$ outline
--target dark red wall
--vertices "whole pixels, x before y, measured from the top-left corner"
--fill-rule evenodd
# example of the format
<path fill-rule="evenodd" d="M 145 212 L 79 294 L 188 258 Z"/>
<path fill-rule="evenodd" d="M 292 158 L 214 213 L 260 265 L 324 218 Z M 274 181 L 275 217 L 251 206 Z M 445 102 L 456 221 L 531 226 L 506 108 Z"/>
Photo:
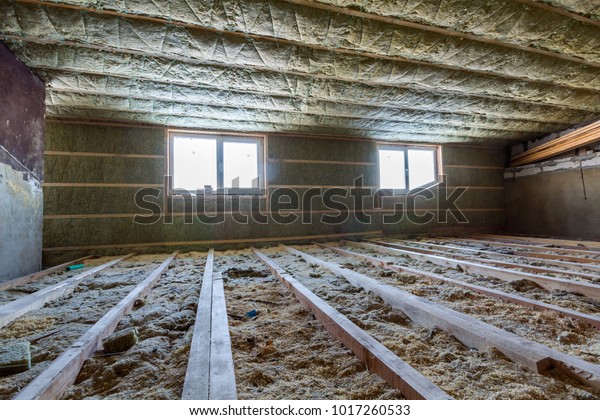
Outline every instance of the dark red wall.
<path fill-rule="evenodd" d="M 45 88 L 43 82 L 31 72 L 27 66 L 17 59 L 8 48 L 0 41 L 0 144 L 15 158 L 12 158 L 5 153 L 0 153 L 0 162 L 9 164 L 16 170 L 23 170 L 23 165 L 39 179 L 43 179 L 43 169 L 45 93 Z"/>

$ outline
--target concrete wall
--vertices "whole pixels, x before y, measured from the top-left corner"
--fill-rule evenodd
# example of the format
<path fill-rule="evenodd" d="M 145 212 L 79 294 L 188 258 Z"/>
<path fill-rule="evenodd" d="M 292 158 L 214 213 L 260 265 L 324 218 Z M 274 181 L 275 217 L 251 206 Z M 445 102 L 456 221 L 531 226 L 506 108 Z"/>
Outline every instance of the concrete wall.
<path fill-rule="evenodd" d="M 362 176 L 365 187 L 377 185 L 376 146 L 375 142 L 276 135 L 267 136 L 267 184 L 269 195 L 255 202 L 242 201 L 239 206 L 240 211 L 225 215 L 222 223 L 212 225 L 188 219 L 181 213 L 192 205 L 180 199 L 165 203 L 163 182 L 166 133 L 164 129 L 72 123 L 48 122 L 46 131 L 47 137 L 44 238 L 45 255 L 48 261 L 69 258 L 91 250 L 106 253 L 116 253 L 137 248 L 145 252 L 178 248 L 196 248 L 218 243 L 234 246 L 248 239 L 278 240 L 282 238 L 376 232 L 403 233 L 422 233 L 437 229 L 473 228 L 478 230 L 504 227 L 504 209 L 503 176 L 506 154 L 502 149 L 455 146 L 443 147 L 443 160 L 451 192 L 457 186 L 469 186 L 457 203 L 467 220 L 461 224 L 450 214 L 445 221 L 447 203 L 436 199 L 446 193 L 442 188 L 433 188 L 434 198 L 426 200 L 422 197 L 413 202 L 405 197 L 394 198 L 394 202 L 403 202 L 409 208 L 418 208 L 417 215 L 410 214 L 393 224 L 384 224 L 383 209 L 368 203 L 367 213 L 372 217 L 370 223 L 362 223 L 354 217 L 354 206 L 351 197 L 335 199 L 348 204 L 347 219 L 337 223 L 328 224 L 319 219 L 326 208 L 322 198 L 315 199 L 311 221 L 303 220 L 310 214 L 294 211 L 299 220 L 288 223 L 276 223 L 276 217 L 269 213 L 265 224 L 255 220 L 243 225 L 234 221 L 243 213 L 274 208 L 269 201 L 279 187 L 286 186 L 300 195 L 312 186 L 344 186 L 339 192 L 347 191 L 355 178 Z M 147 200 L 175 214 L 171 224 L 162 220 L 146 225 L 132 223 L 137 209 L 133 197 L 141 184 L 155 185 L 161 196 Z M 229 200 L 224 203 L 208 203 L 207 208 L 228 213 L 233 204 Z M 434 219 L 424 222 L 416 216 L 428 210 Z M 394 203 L 385 199 L 383 204 L 389 214 Z M 337 163 L 310 163 L 305 161 L 337 161 Z"/>
<path fill-rule="evenodd" d="M 505 176 L 507 219 L 507 231 L 511 233 L 534 235 L 547 235 L 567 238 L 600 240 L 600 157 L 589 156 L 582 158 L 567 158 L 529 166 L 518 172 L 508 171 Z"/>
<path fill-rule="evenodd" d="M 4 44 L 0 43 L 0 230 L 0 281 L 6 280 L 39 270 L 41 266 L 42 242 L 42 207 L 43 203 L 41 184 L 43 177 L 44 119 L 44 107 L 45 89 L 42 82 L 30 72 L 28 68 L 15 57 Z"/>

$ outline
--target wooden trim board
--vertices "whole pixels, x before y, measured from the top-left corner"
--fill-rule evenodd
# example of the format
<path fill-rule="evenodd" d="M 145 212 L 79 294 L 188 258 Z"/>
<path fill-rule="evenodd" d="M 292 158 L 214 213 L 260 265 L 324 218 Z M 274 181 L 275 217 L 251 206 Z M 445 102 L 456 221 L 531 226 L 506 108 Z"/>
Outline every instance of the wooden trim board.
<path fill-rule="evenodd" d="M 600 302 L 600 286 L 590 283 L 557 278 L 535 274 L 523 272 L 455 259 L 432 255 L 419 252 L 401 250 L 375 244 L 363 242 L 343 241 L 356 246 L 390 254 L 397 254 L 409 257 L 416 260 L 429 262 L 444 267 L 455 269 L 459 267 L 467 273 L 477 274 L 488 277 L 493 277 L 501 280 L 508 281 L 520 280 L 525 279 L 533 281 L 545 289 L 550 290 L 561 290 L 584 295 Z"/>
<path fill-rule="evenodd" d="M 552 349 L 536 342 L 524 338 L 481 321 L 475 318 L 380 282 L 376 280 L 351 270 L 343 268 L 337 264 L 324 261 L 313 256 L 289 247 L 284 247 L 292 254 L 303 257 L 307 262 L 320 265 L 337 275 L 345 277 L 353 286 L 373 293 L 379 296 L 394 309 L 399 310 L 406 314 L 413 322 L 430 328 L 437 327 L 445 331 L 467 346 L 483 350 L 495 348 L 516 363 L 535 372 L 543 373 L 553 367 L 565 368 L 570 375 L 583 383 L 600 390 L 600 366 Z"/>
<path fill-rule="evenodd" d="M 92 254 L 56 266 L 17 278 L 1 283 L 0 284 L 0 291 L 30 283 L 38 279 L 64 269 L 69 266 L 78 263 L 87 259 L 93 258 Z"/>
<path fill-rule="evenodd" d="M 371 371 L 379 375 L 389 384 L 400 391 L 409 399 L 451 399 L 446 393 L 409 365 L 363 330 L 316 295 L 280 267 L 271 259 L 261 252 L 253 248 L 253 252 L 264 262 L 278 279 L 292 291 L 301 304 L 311 311 L 315 316 L 331 334 L 353 352 L 367 367 Z"/>
<path fill-rule="evenodd" d="M 244 240 L 238 239 L 216 240 L 190 241 L 165 242 L 145 243 L 139 243 L 103 245 L 93 245 L 65 247 L 47 248 L 42 249 L 46 252 L 82 250 L 133 248 L 144 248 L 162 246 L 160 247 L 172 246 L 201 245 L 229 244 L 252 243 L 276 242 L 287 241 L 321 239 L 364 236 L 367 235 L 384 234 L 381 230 L 377 231 L 371 231 L 348 233 L 337 233 L 316 235 L 281 237 L 264 238 L 260 238 Z"/>
<path fill-rule="evenodd" d="M 36 292 L 13 301 L 0 307 L 0 328 L 1 328 L 28 312 L 42 307 L 47 303 L 55 301 L 64 296 L 71 294 L 77 285 L 82 282 L 85 278 L 95 274 L 104 269 L 114 265 L 125 259 L 136 254 L 132 253 L 118 258 L 89 270 L 59 283 L 45 288 Z"/>
<path fill-rule="evenodd" d="M 403 266 L 396 265 L 389 261 L 336 247 L 320 244 L 316 244 L 320 247 L 331 250 L 339 254 L 366 261 L 377 267 L 381 267 L 385 269 L 399 273 L 408 273 L 435 280 L 473 291 L 480 294 L 500 299 L 526 307 L 544 310 L 548 310 L 559 313 L 564 316 L 585 322 L 594 327 L 600 329 L 600 317 L 595 316 L 535 300 L 498 290 L 456 280 L 443 276 L 425 271 Z"/>
<path fill-rule="evenodd" d="M 84 363 L 96 352 L 101 345 L 103 339 L 112 334 L 123 317 L 132 310 L 136 300 L 147 295 L 158 281 L 162 273 L 166 271 L 178 252 L 172 254 L 143 281 L 139 284 L 122 300 L 89 329 L 63 353 L 46 369 L 16 395 L 13 399 L 18 400 L 58 399 L 70 385 L 74 384 Z"/>

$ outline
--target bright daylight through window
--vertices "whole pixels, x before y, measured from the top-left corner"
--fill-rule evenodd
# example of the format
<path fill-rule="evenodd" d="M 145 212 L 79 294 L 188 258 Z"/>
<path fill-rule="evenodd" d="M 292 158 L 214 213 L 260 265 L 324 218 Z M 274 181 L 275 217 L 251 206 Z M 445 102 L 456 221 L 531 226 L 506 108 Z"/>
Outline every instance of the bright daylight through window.
<path fill-rule="evenodd" d="M 170 134 L 170 160 L 171 190 L 177 192 L 189 191 L 206 193 L 212 191 L 219 193 L 249 194 L 258 193 L 262 187 L 262 138 L 254 137 L 207 135 L 175 132 Z"/>
<path fill-rule="evenodd" d="M 437 150 L 433 147 L 427 147 L 395 146 L 381 145 L 378 149 L 379 171 L 379 188 L 384 189 L 407 191 L 430 186 L 436 183 L 438 178 L 437 167 Z"/>

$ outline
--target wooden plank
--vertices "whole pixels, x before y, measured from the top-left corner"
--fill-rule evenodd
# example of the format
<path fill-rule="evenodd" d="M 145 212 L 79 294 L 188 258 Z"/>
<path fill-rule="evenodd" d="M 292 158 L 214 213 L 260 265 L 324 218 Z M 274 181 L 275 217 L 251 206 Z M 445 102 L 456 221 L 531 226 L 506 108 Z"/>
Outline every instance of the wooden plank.
<path fill-rule="evenodd" d="M 506 243 L 492 243 L 488 241 L 479 240 L 461 237 L 456 238 L 446 237 L 428 238 L 430 240 L 449 242 L 455 242 L 465 246 L 478 246 L 483 245 L 487 247 L 498 248 L 503 248 L 509 250 L 513 255 L 531 257 L 547 260 L 552 260 L 567 261 L 588 264 L 599 264 L 600 261 L 592 258 L 580 257 L 572 256 L 572 251 L 567 250 L 562 254 L 560 250 L 557 252 L 553 248 Z M 539 252 L 520 251 L 517 249 L 528 249 Z M 551 254 L 547 252 L 555 252 L 561 255 Z M 478 251 L 482 248 L 471 248 Z"/>
<path fill-rule="evenodd" d="M 42 187 L 91 187 L 95 188 L 99 187 L 116 188 L 130 188 L 134 187 L 145 188 L 163 188 L 165 184 L 145 184 L 123 183 L 55 183 L 45 182 Z"/>
<path fill-rule="evenodd" d="M 134 154 L 112 153 L 86 152 L 79 152 L 57 151 L 44 151 L 44 156 L 69 156 L 92 157 L 108 157 L 131 158 L 161 159 L 164 159 L 164 155 L 144 154 Z"/>
<path fill-rule="evenodd" d="M 78 263 L 87 259 L 93 258 L 92 254 L 87 256 L 76 259 L 41 271 L 23 276 L 15 279 L 9 280 L 0 284 L 0 291 L 30 283 L 38 279 L 48 275 L 64 269 L 69 266 Z"/>
<path fill-rule="evenodd" d="M 237 395 L 236 384 L 230 337 L 222 277 L 221 272 L 213 273 L 212 290 L 211 325 L 210 354 L 209 391 L 209 400 L 233 400 L 237 399 Z"/>
<path fill-rule="evenodd" d="M 516 242 L 522 242 L 528 244 L 540 244 L 548 246 L 551 245 L 562 247 L 562 248 L 587 251 L 593 251 L 600 252 L 600 242 L 592 241 L 583 241 L 547 238 L 530 237 L 522 236 L 500 235 L 490 235 L 487 234 L 483 235 L 471 235 L 473 236 L 491 240 L 506 240 Z"/>
<path fill-rule="evenodd" d="M 399 273 L 408 273 L 435 280 L 473 291 L 480 294 L 492 297 L 497 298 L 523 306 L 537 309 L 553 311 L 567 317 L 585 322 L 594 327 L 600 329 L 600 317 L 595 316 L 535 300 L 498 290 L 456 280 L 437 274 L 404 266 L 394 264 L 390 261 L 343 249 L 322 244 L 316 244 L 322 247 L 331 250 L 342 255 L 357 259 L 366 261 L 377 267 L 382 267 L 387 270 L 393 271 Z"/>
<path fill-rule="evenodd" d="M 112 334 L 123 317 L 132 310 L 135 301 L 147 295 L 158 281 L 161 275 L 169 266 L 179 251 L 172 254 L 143 281 L 139 284 L 122 300 L 89 329 L 63 353 L 46 369 L 12 399 L 20 400 L 59 399 L 68 387 L 74 384 L 84 363 L 100 348 L 103 339 Z"/>
<path fill-rule="evenodd" d="M 284 237 L 268 237 L 242 240 L 238 239 L 213 240 L 191 241 L 162 242 L 146 243 L 113 244 L 103 245 L 95 245 L 75 246 L 48 248 L 43 248 L 43 252 L 67 251 L 93 249 L 135 248 L 145 248 L 157 246 L 163 247 L 168 246 L 206 245 L 227 244 L 277 242 L 285 241 L 308 240 L 336 238 L 351 237 L 370 235 L 380 235 L 384 232 L 380 231 L 371 231 L 348 233 L 337 233 L 317 235 L 294 236 Z"/>
<path fill-rule="evenodd" d="M 363 166 L 375 166 L 378 164 L 375 162 L 353 161 L 346 161 L 324 160 L 319 160 L 297 159 L 283 159 L 269 158 L 267 162 L 278 163 L 290 163 L 311 164 L 340 165 Z"/>
<path fill-rule="evenodd" d="M 405 241 L 401 241 L 410 245 L 420 245 L 425 246 L 430 249 L 436 249 L 444 251 L 454 251 L 492 255 L 500 257 L 526 257 L 528 261 L 540 263 L 548 265 L 571 268 L 587 270 L 596 272 L 600 272 L 600 266 L 597 265 L 600 261 L 589 260 L 591 264 L 563 261 L 562 262 L 558 256 L 554 259 L 541 258 L 536 255 L 540 254 L 514 251 L 510 251 L 510 253 L 503 253 L 495 251 L 461 247 L 453 243 L 452 245 L 443 245 L 423 240 L 419 241 Z M 591 279 L 594 279 L 598 276 L 589 274 Z M 494 260 L 482 260 L 478 259 L 478 261 L 488 261 L 492 262 Z M 457 255 L 451 253 L 449 255 Z"/>
<path fill-rule="evenodd" d="M 324 261 L 313 256 L 289 247 L 284 247 L 290 252 L 305 259 L 309 263 L 317 264 L 347 279 L 354 287 L 362 288 L 379 296 L 388 304 L 394 308 L 403 312 L 414 322 L 430 328 L 437 327 L 447 332 L 469 348 L 474 347 L 480 350 L 495 348 L 514 362 L 535 372 L 542 373 L 553 367 L 565 369 L 570 375 L 583 383 L 600 390 L 600 366 L 560 352 L 538 343 L 524 338 L 486 323 L 475 318 L 380 282 L 374 279 L 351 270 L 343 268 L 337 264 Z"/>
<path fill-rule="evenodd" d="M 583 295 L 600 302 L 600 286 L 590 283 L 557 278 L 507 269 L 456 259 L 426 254 L 424 253 L 391 248 L 387 246 L 383 246 L 364 242 L 356 242 L 348 241 L 346 242 L 363 248 L 369 248 L 379 252 L 407 256 L 416 260 L 428 262 L 444 267 L 455 269 L 459 268 L 469 273 L 493 277 L 501 280 L 510 281 L 526 279 L 533 281 L 545 289 L 550 290 L 560 290 Z"/>
<path fill-rule="evenodd" d="M 211 323 L 212 309 L 212 294 L 213 272 L 214 250 L 210 249 L 206 260 L 198 304 L 188 362 L 182 395 L 182 400 L 209 400 L 209 395 L 210 350 Z"/>
<path fill-rule="evenodd" d="M 41 308 L 47 303 L 55 301 L 64 296 L 71 294 L 77 285 L 82 282 L 85 278 L 93 275 L 104 269 L 114 265 L 121 261 L 136 254 L 132 253 L 91 269 L 59 283 L 48 287 L 31 294 L 15 300 L 0 307 L 0 329 L 28 312 Z"/>
<path fill-rule="evenodd" d="M 515 268 L 526 271 L 538 273 L 555 273 L 574 277 L 578 277 L 593 280 L 598 279 L 598 275 L 589 273 L 577 272 L 553 268 L 535 266 L 526 264 L 522 264 L 492 259 L 485 259 L 474 256 L 466 255 L 457 255 L 447 251 L 437 251 L 429 249 L 395 243 L 373 240 L 369 242 L 397 249 L 418 252 L 430 255 L 440 255 L 458 259 L 466 258 L 470 261 L 474 261 L 479 263 L 508 268 Z M 457 249 L 455 246 L 453 249 Z"/>
<path fill-rule="evenodd" d="M 267 265 L 275 276 L 285 285 L 289 288 L 300 302 L 315 315 L 315 316 L 331 334 L 353 352 L 367 367 L 371 371 L 379 375 L 391 386 L 400 390 L 407 399 L 451 399 L 447 394 L 407 363 L 351 321 L 313 293 L 279 266 L 271 259 L 256 249 L 252 249 L 254 253 Z"/>
<path fill-rule="evenodd" d="M 563 248 L 550 245 L 537 245 L 520 241 L 501 240 L 481 238 L 472 235 L 467 237 L 460 237 L 461 240 L 472 242 L 481 243 L 491 246 L 502 246 L 514 248 L 535 250 L 536 251 L 550 252 L 557 254 L 570 256 L 579 255 L 585 255 L 589 258 L 600 257 L 600 252 L 583 249 L 579 249 Z"/>
<path fill-rule="evenodd" d="M 600 120 L 592 123 L 563 135 L 555 139 L 511 157 L 509 166 L 513 167 L 525 165 L 538 162 L 596 142 L 600 139 Z"/>

